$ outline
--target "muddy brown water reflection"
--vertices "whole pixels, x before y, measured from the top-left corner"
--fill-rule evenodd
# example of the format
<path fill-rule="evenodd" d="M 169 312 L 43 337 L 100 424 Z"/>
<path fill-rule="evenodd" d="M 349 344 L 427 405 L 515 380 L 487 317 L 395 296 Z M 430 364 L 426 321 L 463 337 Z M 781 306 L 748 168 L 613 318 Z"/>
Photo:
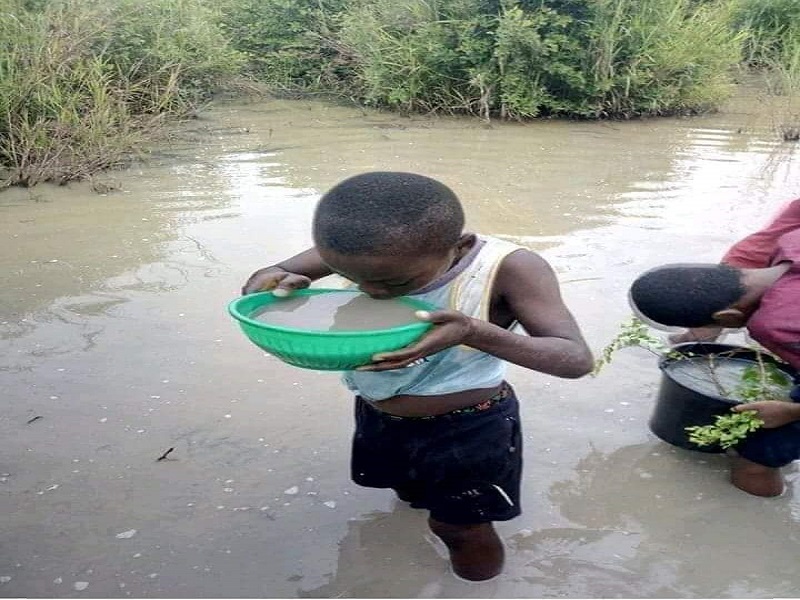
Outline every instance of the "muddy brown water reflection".
<path fill-rule="evenodd" d="M 403 506 L 383 491 L 359 489 L 347 479 L 351 404 L 336 375 L 297 370 L 265 356 L 246 341 L 224 311 L 250 271 L 307 247 L 310 241 L 309 219 L 319 192 L 351 173 L 377 169 L 418 171 L 444 180 L 464 198 L 472 229 L 512 239 L 542 252 L 558 272 L 567 299 L 594 349 L 601 348 L 628 314 L 624 291 L 635 274 L 662 261 L 717 260 L 729 243 L 762 224 L 783 201 L 800 195 L 800 172 L 790 146 L 776 145 L 758 98 L 743 95 L 723 113 L 706 117 L 619 123 L 548 122 L 487 125 L 476 120 L 402 117 L 310 102 L 277 101 L 214 107 L 186 129 L 183 141 L 154 155 L 147 165 L 103 177 L 122 190 L 99 196 L 85 184 L 0 193 L 1 326 L 0 507 L 3 518 L 0 591 L 2 596 L 65 597 L 751 597 L 795 595 L 800 583 L 795 557 L 800 516 L 796 471 L 789 468 L 790 489 L 782 499 L 751 499 L 726 484 L 723 458 L 676 450 L 656 440 L 645 427 L 659 377 L 651 356 L 635 351 L 623 353 L 599 378 L 568 382 L 512 368 L 511 377 L 522 399 L 526 436 L 523 517 L 499 526 L 510 552 L 505 577 L 472 587 L 453 580 L 437 546 L 425 535 L 424 515 Z M 155 460 L 172 446 L 168 460 Z"/>

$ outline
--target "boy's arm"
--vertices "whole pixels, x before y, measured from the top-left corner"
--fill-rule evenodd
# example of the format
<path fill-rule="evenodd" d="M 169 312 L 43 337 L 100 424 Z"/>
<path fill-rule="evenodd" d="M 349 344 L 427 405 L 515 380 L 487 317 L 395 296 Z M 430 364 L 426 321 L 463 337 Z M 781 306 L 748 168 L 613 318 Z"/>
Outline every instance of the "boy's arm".
<path fill-rule="evenodd" d="M 331 270 L 324 264 L 316 249 L 312 248 L 274 265 L 260 269 L 253 273 L 242 288 L 242 294 L 246 294 L 275 289 L 282 289 L 288 291 L 308 287 L 310 282 L 332 274 Z"/>
<path fill-rule="evenodd" d="M 397 352 L 380 354 L 373 358 L 378 362 L 360 369 L 365 370 L 383 370 L 404 367 L 424 357 L 452 346 L 464 344 L 526 368 L 565 378 L 576 378 L 587 374 L 593 369 L 593 358 L 574 318 L 563 302 L 556 276 L 546 261 L 533 252 L 521 250 L 510 254 L 502 263 L 495 282 L 495 297 L 507 305 L 512 315 L 525 329 L 529 335 L 522 336 L 490 323 L 470 318 L 456 311 L 438 311 L 431 314 L 429 320 L 437 326 L 417 344 Z"/>
<path fill-rule="evenodd" d="M 487 322 L 476 321 L 474 331 L 467 343 L 475 348 L 494 355 L 521 366 L 560 377 L 575 378 L 588 374 L 593 369 L 593 357 L 572 314 L 563 302 L 556 276 L 549 264 L 540 255 L 522 249 L 511 254 L 501 264 L 495 284 L 496 290 L 506 302 L 515 318 L 529 335 L 521 336 Z"/>

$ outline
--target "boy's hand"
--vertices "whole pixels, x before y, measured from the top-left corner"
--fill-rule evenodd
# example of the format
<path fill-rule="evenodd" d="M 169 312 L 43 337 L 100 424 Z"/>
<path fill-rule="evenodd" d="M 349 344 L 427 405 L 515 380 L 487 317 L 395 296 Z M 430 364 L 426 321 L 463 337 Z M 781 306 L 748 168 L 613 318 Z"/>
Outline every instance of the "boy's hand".
<path fill-rule="evenodd" d="M 287 296 L 294 290 L 308 288 L 312 279 L 303 275 L 288 272 L 276 267 L 268 267 L 259 270 L 252 274 L 245 284 L 242 289 L 242 294 L 245 295 L 257 292 L 273 290 L 276 296 Z"/>
<path fill-rule="evenodd" d="M 736 412 L 749 411 L 755 411 L 758 417 L 764 422 L 763 428 L 776 428 L 800 420 L 800 404 L 787 401 L 781 401 L 771 400 L 769 401 L 762 401 L 740 404 L 731 409 Z"/>
<path fill-rule="evenodd" d="M 376 354 L 372 357 L 375 363 L 357 368 L 358 371 L 382 371 L 406 367 L 419 360 L 445 349 L 465 343 L 474 330 L 474 321 L 459 311 L 444 310 L 434 312 L 420 311 L 416 313 L 417 318 L 434 324 L 434 328 L 429 331 L 420 341 L 406 348 L 393 352 Z"/>

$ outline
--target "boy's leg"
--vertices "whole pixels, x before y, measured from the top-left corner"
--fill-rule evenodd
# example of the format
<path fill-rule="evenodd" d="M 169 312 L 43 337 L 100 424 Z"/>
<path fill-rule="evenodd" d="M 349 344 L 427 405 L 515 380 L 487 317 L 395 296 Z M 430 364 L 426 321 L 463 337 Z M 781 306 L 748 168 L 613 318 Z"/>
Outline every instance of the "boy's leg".
<path fill-rule="evenodd" d="M 738 488 L 753 495 L 765 497 L 773 497 L 781 494 L 785 486 L 781 468 L 800 458 L 800 422 L 795 422 L 777 428 L 761 429 L 751 434 L 739 445 L 731 456 L 730 471 L 731 483 Z M 796 386 L 789 396 L 795 402 L 800 402 L 800 386 Z"/>
<path fill-rule="evenodd" d="M 765 466 L 734 454 L 730 459 L 730 479 L 732 484 L 741 490 L 753 495 L 764 497 L 772 497 L 781 495 L 784 490 L 784 480 L 779 468 Z"/>
<path fill-rule="evenodd" d="M 504 547 L 493 526 L 493 522 L 512 519 L 520 514 L 520 486 L 522 467 L 522 440 L 517 401 L 511 389 L 507 387 L 505 399 L 487 410 L 443 419 L 426 450 L 425 458 L 418 465 L 420 478 L 425 484 L 425 506 L 430 510 L 429 527 L 448 547 L 454 574 L 470 581 L 484 581 L 497 575 L 502 571 L 504 560 Z"/>
<path fill-rule="evenodd" d="M 431 531 L 443 541 L 449 550 L 452 567 L 455 574 L 460 577 L 472 581 L 483 581 L 493 578 L 502 572 L 504 561 L 504 547 L 492 523 L 482 523 L 470 525 L 456 525 L 444 523 L 429 517 L 429 524 Z"/>

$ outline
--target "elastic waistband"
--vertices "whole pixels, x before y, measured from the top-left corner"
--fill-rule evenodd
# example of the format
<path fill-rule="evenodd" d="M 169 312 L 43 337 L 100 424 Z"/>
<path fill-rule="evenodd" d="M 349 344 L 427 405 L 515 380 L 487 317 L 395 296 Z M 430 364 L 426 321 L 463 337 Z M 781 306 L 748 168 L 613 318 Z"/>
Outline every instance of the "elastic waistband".
<path fill-rule="evenodd" d="M 374 407 L 370 407 L 379 412 L 386 419 L 398 421 L 427 421 L 445 418 L 457 415 L 477 413 L 488 410 L 494 406 L 503 402 L 514 396 L 513 390 L 507 382 L 503 382 L 498 392 L 488 399 L 474 405 L 462 408 L 456 409 L 440 415 L 422 416 L 399 416 L 385 413 Z"/>

